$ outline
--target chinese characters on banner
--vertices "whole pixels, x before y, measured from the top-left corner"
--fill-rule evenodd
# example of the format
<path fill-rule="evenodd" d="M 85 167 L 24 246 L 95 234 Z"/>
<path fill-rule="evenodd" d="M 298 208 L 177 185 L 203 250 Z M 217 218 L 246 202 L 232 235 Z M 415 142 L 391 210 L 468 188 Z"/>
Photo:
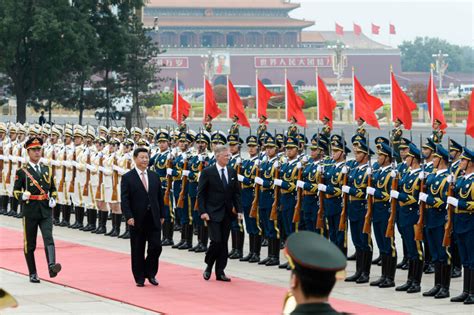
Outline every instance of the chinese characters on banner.
<path fill-rule="evenodd" d="M 163 67 L 169 69 L 178 69 L 189 68 L 189 62 L 188 57 L 161 57 L 156 59 L 157 64 L 159 67 Z"/>
<path fill-rule="evenodd" d="M 273 56 L 271 57 L 255 57 L 255 68 L 282 68 L 315 67 L 332 67 L 333 59 L 332 55 L 327 56 L 313 56 L 291 57 L 280 56 L 278 57 Z M 347 63 L 347 59 L 345 62 Z"/>

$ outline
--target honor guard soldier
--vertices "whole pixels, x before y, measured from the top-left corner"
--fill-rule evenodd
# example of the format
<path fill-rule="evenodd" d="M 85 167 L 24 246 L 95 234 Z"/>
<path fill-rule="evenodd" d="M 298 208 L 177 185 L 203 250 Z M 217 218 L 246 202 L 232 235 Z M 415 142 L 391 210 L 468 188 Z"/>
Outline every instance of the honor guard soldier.
<path fill-rule="evenodd" d="M 451 299 L 452 302 L 463 302 L 470 305 L 474 304 L 474 251 L 472 250 L 474 247 L 474 159 L 474 151 L 465 147 L 461 156 L 460 168 L 466 173 L 457 179 L 454 189 L 454 197 L 447 197 L 447 203 L 455 208 L 453 216 L 453 233 L 458 243 L 459 253 L 461 258 L 461 262 L 464 268 L 463 278 L 463 290 L 461 294 Z"/>
<path fill-rule="evenodd" d="M 98 143 L 97 150 L 97 154 L 93 161 L 93 168 L 92 175 L 94 179 L 92 186 L 93 192 L 94 192 L 95 204 L 98 211 L 98 218 L 97 229 L 90 231 L 95 234 L 105 234 L 106 230 L 106 226 L 108 215 L 108 211 L 106 202 L 105 198 L 104 171 L 107 171 L 104 167 L 104 161 L 107 159 L 110 148 L 106 138 L 100 136 Z"/>
<path fill-rule="evenodd" d="M 297 119 L 293 116 L 290 121 L 290 126 L 288 128 L 286 136 L 289 137 L 295 137 L 299 132 L 299 131 L 296 125 L 297 121 Z"/>
<path fill-rule="evenodd" d="M 7 153 L 4 149 L 8 141 L 7 134 L 7 127 L 4 123 L 0 122 L 0 215 L 3 215 L 7 213 L 8 199 L 8 195 L 5 189 L 5 180 L 4 175 L 5 169 L 9 165 L 5 162 Z"/>
<path fill-rule="evenodd" d="M 205 119 L 204 128 L 208 133 L 212 133 L 212 117 L 209 115 L 207 115 Z"/>
<path fill-rule="evenodd" d="M 122 145 L 122 151 L 117 163 L 117 166 L 113 169 L 118 172 L 118 179 L 119 187 L 121 187 L 122 176 L 135 167 L 133 159 L 133 152 L 134 144 L 133 140 L 129 139 L 124 139 Z M 130 225 L 126 224 L 124 233 L 118 236 L 118 238 L 126 239 L 130 239 L 130 233 L 129 226 Z M 166 174 L 166 169 L 164 171 Z M 122 215 L 123 218 L 123 212 Z"/>
<path fill-rule="evenodd" d="M 272 209 L 275 199 L 275 192 L 273 182 L 279 165 L 277 161 L 277 147 L 276 140 L 271 136 L 267 136 L 265 142 L 266 156 L 260 166 L 259 171 L 259 176 L 254 179 L 256 185 L 256 189 L 260 189 L 259 207 L 258 208 L 260 221 L 264 225 L 265 237 L 269 240 L 268 249 L 268 256 L 262 260 L 257 264 L 269 266 L 279 265 L 280 237 L 280 232 L 278 226 L 278 218 L 271 218 Z"/>
<path fill-rule="evenodd" d="M 167 175 L 167 168 L 172 159 L 171 155 L 170 144 L 170 137 L 168 132 L 166 129 L 162 129 L 157 133 L 156 140 L 157 140 L 159 149 L 154 157 L 152 158 L 154 161 L 152 168 L 159 176 L 161 181 L 163 198 L 167 191 L 169 192 L 167 189 L 168 178 Z M 173 236 L 174 229 L 173 228 L 173 222 L 174 220 L 172 210 L 171 192 L 167 197 L 168 203 L 164 205 L 165 209 L 165 216 L 163 226 L 163 235 L 162 246 L 169 246 L 174 245 Z"/>
<path fill-rule="evenodd" d="M 190 251 L 199 252 L 206 252 L 207 250 L 209 236 L 207 226 L 201 218 L 199 214 L 198 207 L 197 198 L 198 182 L 201 171 L 208 166 L 209 159 L 210 135 L 207 131 L 203 130 L 196 135 L 197 154 L 193 155 L 190 161 L 190 169 L 191 171 L 189 177 L 189 194 L 191 203 L 193 220 L 194 227 L 197 231 L 197 237 L 198 241 L 196 245 L 188 250 Z"/>
<path fill-rule="evenodd" d="M 288 238 L 284 253 L 288 260 L 291 269 L 290 290 L 283 314 L 299 315 L 318 314 L 341 314 L 331 307 L 328 301 L 330 293 L 336 282 L 336 274 L 346 268 L 346 259 L 342 252 L 333 244 L 323 237 L 314 233 L 307 231 L 301 231 L 293 234 Z M 290 306 L 290 301 L 294 301 L 296 305 L 292 311 L 285 308 Z"/>
<path fill-rule="evenodd" d="M 227 137 L 224 132 L 220 131 L 214 131 L 211 135 L 211 153 L 209 159 L 208 166 L 211 166 L 215 164 L 215 158 L 213 154 L 215 148 L 218 144 L 222 144 L 223 145 L 227 144 Z"/>
<path fill-rule="evenodd" d="M 42 163 L 43 165 L 51 167 L 51 171 L 53 175 L 53 180 L 55 184 L 56 188 L 60 180 L 58 176 L 60 171 L 60 164 L 58 161 L 58 154 L 60 153 L 62 145 L 60 142 L 61 132 L 56 126 L 52 126 L 50 130 L 49 139 L 49 144 L 46 146 L 44 146 Z M 58 222 L 59 224 L 60 208 L 58 204 L 57 206 L 53 208 L 53 224 L 55 220 L 57 225 Z M 57 203 L 59 203 L 59 196 L 57 196 Z"/>
<path fill-rule="evenodd" d="M 268 122 L 267 121 L 267 117 L 263 115 L 262 114 L 259 118 L 259 125 L 257 131 L 257 139 L 260 139 L 267 131 L 267 126 Z"/>
<path fill-rule="evenodd" d="M 437 119 L 434 119 L 433 125 L 433 129 L 432 134 L 430 137 L 431 140 L 433 140 L 433 142 L 437 144 L 442 142 L 443 137 L 444 133 L 441 129 L 442 122 Z"/>
<path fill-rule="evenodd" d="M 395 286 L 394 280 L 397 261 L 397 256 L 394 238 L 385 236 L 390 215 L 390 194 L 393 177 L 392 174 L 394 162 L 398 155 L 390 146 L 385 143 L 380 143 L 377 147 L 377 161 L 379 166 L 379 170 L 374 170 L 373 176 L 372 187 L 366 187 L 367 194 L 374 196 L 373 215 L 371 220 L 373 224 L 373 228 L 376 241 L 381 256 L 382 272 L 381 277 L 377 280 L 370 283 L 371 286 L 377 286 L 381 288 L 386 288 Z"/>
<path fill-rule="evenodd" d="M 17 169 L 21 168 L 22 164 L 26 161 L 23 156 L 22 151 L 24 147 L 26 129 L 22 125 L 17 124 L 17 133 L 16 140 L 11 142 L 11 150 L 10 161 L 11 165 L 8 177 L 13 176 L 16 174 Z M 19 204 L 17 199 L 13 196 L 14 186 L 14 181 L 10 180 L 10 184 L 6 187 L 10 196 L 12 196 L 12 201 L 10 205 L 10 211 L 8 212 L 8 216 L 19 217 L 18 208 Z"/>
<path fill-rule="evenodd" d="M 396 153 L 399 153 L 399 147 L 401 140 L 403 136 L 403 128 L 402 130 L 403 123 L 398 117 L 394 123 L 394 128 L 390 133 L 390 141 L 392 144 L 393 148 Z M 401 162 L 401 160 L 400 156 L 398 156 L 397 160 L 397 164 Z"/>
<path fill-rule="evenodd" d="M 422 153 L 414 144 L 410 143 L 408 151 L 405 160 L 409 170 L 402 176 L 398 184 L 398 190 L 391 190 L 390 197 L 398 200 L 399 206 L 396 211 L 399 212 L 397 224 L 407 248 L 408 264 L 408 277 L 406 283 L 400 286 L 396 287 L 396 291 L 405 291 L 408 293 L 416 293 L 421 291 L 421 280 L 423 272 L 423 254 L 421 241 L 415 240 L 414 230 L 419 218 L 418 204 L 421 181 L 424 177 L 421 167 Z"/>
<path fill-rule="evenodd" d="M 365 120 L 361 118 L 360 117 L 357 121 L 357 126 L 358 126 L 356 131 L 356 135 L 360 137 L 365 139 L 367 136 L 367 132 L 365 128 Z"/>
<path fill-rule="evenodd" d="M 339 226 L 342 209 L 342 192 L 341 187 L 343 184 L 343 177 L 347 172 L 348 170 L 345 164 L 347 155 L 351 152 L 345 143 L 345 140 L 340 135 L 332 135 L 331 140 L 332 158 L 334 163 L 324 168 L 324 183 L 317 185 L 319 191 L 325 192 L 325 211 L 324 215 L 328 226 L 329 238 L 346 256 L 347 252 L 346 235 L 347 231 L 340 231 Z"/>
<path fill-rule="evenodd" d="M 112 214 L 111 213 L 112 229 L 108 232 L 103 233 L 107 236 L 116 237 L 120 235 L 120 229 L 122 217 L 122 214 L 120 206 L 120 188 L 119 175 L 117 170 L 118 162 L 120 155 L 119 151 L 120 143 L 117 138 L 111 138 L 109 142 L 109 153 L 103 162 L 103 176 L 105 201 Z"/>
<path fill-rule="evenodd" d="M 239 126 L 238 122 L 239 118 L 235 115 L 234 116 L 232 119 L 232 124 L 229 130 L 229 135 L 239 135 Z"/>
<path fill-rule="evenodd" d="M 73 130 L 70 128 L 65 128 L 64 133 L 64 141 L 62 149 L 58 155 L 58 161 L 61 166 L 56 168 L 60 170 L 60 174 L 56 174 L 59 184 L 57 188 L 58 192 L 58 199 L 59 207 L 61 208 L 62 218 L 61 222 L 58 223 L 58 226 L 67 226 L 69 225 L 71 213 L 72 209 L 68 183 L 70 182 L 72 173 L 67 168 L 72 168 L 70 160 L 72 156 L 74 150 L 73 137 Z M 59 220 L 59 215 L 57 219 Z"/>
<path fill-rule="evenodd" d="M 245 235 L 244 228 L 242 222 L 236 217 L 231 220 L 231 230 L 232 248 L 229 254 L 229 259 L 239 259 L 243 257 L 243 250 Z M 242 161 L 240 152 L 243 141 L 238 134 L 230 134 L 227 138 L 227 142 L 229 146 L 229 150 L 231 157 L 228 165 L 236 170 L 237 174 L 240 174 L 241 166 Z"/>
<path fill-rule="evenodd" d="M 356 249 L 356 273 L 344 280 L 348 282 L 365 283 L 369 281 L 370 270 L 372 259 L 372 247 L 370 235 L 363 233 L 363 227 L 367 210 L 366 188 L 368 183 L 368 178 L 371 174 L 372 170 L 369 166 L 370 155 L 374 153 L 364 139 L 358 142 L 358 145 L 354 148 L 356 160 L 359 165 L 355 168 L 351 169 L 348 176 L 348 184 L 342 186 L 342 191 L 350 195 L 348 206 L 348 216 L 350 224 L 351 236 L 353 242 Z"/>
<path fill-rule="evenodd" d="M 12 211 L 14 203 L 18 203 L 11 192 L 10 188 L 15 182 L 11 180 L 14 176 L 13 172 L 13 162 L 12 160 L 13 156 L 12 152 L 16 142 L 17 134 L 17 129 L 15 124 L 11 124 L 8 127 L 8 140 L 3 144 L 4 160 L 4 164 L 2 176 L 4 180 L 2 182 L 2 195 L 4 196 L 3 203 L 5 211 L 5 215 L 12 216 L 16 214 L 16 213 Z M 7 211 L 8 205 L 10 203 L 10 211 Z"/>
<path fill-rule="evenodd" d="M 281 165 L 280 178 L 276 178 L 273 182 L 274 186 L 281 187 L 280 201 L 282 224 L 286 238 L 299 229 L 298 228 L 298 222 L 293 223 L 296 201 L 296 189 L 297 173 L 299 168 L 302 168 L 302 164 L 298 161 L 298 140 L 294 137 L 287 137 L 285 144 L 286 156 L 286 162 Z M 288 263 L 284 263 L 278 267 L 281 268 L 289 268 Z"/>
<path fill-rule="evenodd" d="M 36 241 L 38 228 L 40 228 L 44 243 L 49 272 L 50 277 L 54 277 L 61 271 L 61 265 L 56 263 L 55 256 L 55 248 L 52 233 L 52 208 L 55 206 L 57 193 L 54 185 L 53 176 L 50 168 L 44 166 L 39 163 L 43 142 L 41 138 L 30 138 L 25 144 L 30 161 L 17 170 L 15 178 L 14 191 L 14 195 L 17 200 L 21 200 L 24 204 L 23 220 L 24 232 L 24 251 L 29 273 L 30 282 L 35 283 L 40 283 L 37 273 L 34 254 L 36 247 Z"/>
<path fill-rule="evenodd" d="M 251 215 L 253 203 L 255 197 L 254 188 L 254 180 L 260 163 L 258 151 L 258 141 L 256 135 L 250 135 L 246 140 L 248 151 L 250 158 L 243 160 L 241 168 L 241 174 L 238 174 L 238 179 L 242 186 L 241 194 L 242 198 L 242 205 L 245 221 L 245 225 L 249 238 L 249 254 L 241 258 L 240 261 L 247 261 L 251 263 L 255 263 L 260 261 L 260 255 L 262 239 L 262 231 L 260 227 L 259 220 L 258 209 L 255 209 L 255 213 Z"/>
<path fill-rule="evenodd" d="M 426 193 L 420 192 L 419 199 L 426 203 L 426 207 L 424 233 L 428 243 L 431 255 L 431 260 L 435 267 L 435 284 L 433 288 L 423 293 L 424 296 L 439 298 L 444 298 L 449 297 L 449 289 L 451 277 L 451 268 L 450 255 L 442 244 L 444 233 L 445 218 L 447 217 L 446 204 L 448 186 L 451 181 L 448 166 L 450 159 L 448 151 L 439 144 L 438 144 L 433 155 L 433 166 L 436 172 L 428 175 L 426 181 Z"/>

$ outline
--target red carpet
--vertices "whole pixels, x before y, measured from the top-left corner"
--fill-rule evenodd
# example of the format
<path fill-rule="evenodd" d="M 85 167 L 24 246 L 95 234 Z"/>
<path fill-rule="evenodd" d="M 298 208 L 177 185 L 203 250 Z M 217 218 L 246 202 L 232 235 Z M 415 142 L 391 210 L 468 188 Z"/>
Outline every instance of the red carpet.
<path fill-rule="evenodd" d="M 63 241 L 56 240 L 57 254 L 57 260 L 64 266 L 59 276 L 53 279 L 48 278 L 45 257 L 41 238 L 37 241 L 36 259 L 39 276 L 48 281 L 153 311 L 169 314 L 279 314 L 286 289 L 279 287 L 233 277 L 232 283 L 224 283 L 213 280 L 207 282 L 202 279 L 202 270 L 185 267 L 169 263 L 161 262 L 158 277 L 161 286 L 155 287 L 148 284 L 143 288 L 135 287 L 130 268 L 130 260 L 129 255 Z M 27 269 L 23 254 L 23 233 L 9 229 L 0 228 L 0 268 L 27 274 Z M 365 314 L 404 314 L 397 312 L 342 300 L 332 299 L 331 303 L 338 310 L 354 313 Z"/>

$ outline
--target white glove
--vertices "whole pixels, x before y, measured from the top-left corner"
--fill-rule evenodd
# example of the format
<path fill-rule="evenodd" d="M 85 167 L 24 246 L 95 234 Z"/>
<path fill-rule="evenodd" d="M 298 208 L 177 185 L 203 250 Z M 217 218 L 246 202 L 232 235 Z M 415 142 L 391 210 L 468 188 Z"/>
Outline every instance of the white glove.
<path fill-rule="evenodd" d="M 91 164 L 86 164 L 86 168 L 90 171 L 93 171 L 91 172 L 95 171 L 95 170 L 94 166 L 90 165 Z"/>
<path fill-rule="evenodd" d="M 397 175 L 397 171 L 393 170 L 392 170 L 390 174 L 392 178 L 395 178 Z"/>
<path fill-rule="evenodd" d="M 278 168 L 280 164 L 279 164 L 278 160 L 274 162 L 273 166 L 274 168 Z"/>
<path fill-rule="evenodd" d="M 350 186 L 344 185 L 342 187 L 342 191 L 345 193 L 349 193 L 350 189 Z"/>
<path fill-rule="evenodd" d="M 254 164 L 257 166 L 259 166 L 261 163 L 260 159 L 256 159 Z"/>
<path fill-rule="evenodd" d="M 29 200 L 29 199 L 31 195 L 32 194 L 28 191 L 25 191 L 22 195 L 22 200 L 24 201 Z"/>
<path fill-rule="evenodd" d="M 395 190 L 391 190 L 390 195 L 391 198 L 398 199 L 399 197 L 399 192 Z"/>
<path fill-rule="evenodd" d="M 318 173 L 322 173 L 324 171 L 324 167 L 322 165 L 318 165 L 317 167 L 317 171 Z"/>
<path fill-rule="evenodd" d="M 420 172 L 418 177 L 421 181 L 422 180 L 426 177 L 425 176 L 424 172 Z"/>
<path fill-rule="evenodd" d="M 239 165 L 240 165 L 242 161 L 240 157 L 237 157 L 236 159 L 236 163 L 234 164 Z"/>
<path fill-rule="evenodd" d="M 105 168 L 105 166 L 103 171 L 104 175 L 108 176 L 112 175 L 113 171 L 109 168 Z"/>
<path fill-rule="evenodd" d="M 173 174 L 173 169 L 171 168 L 167 168 L 166 173 L 168 176 L 172 176 Z"/>
<path fill-rule="evenodd" d="M 327 185 L 323 184 L 318 184 L 318 190 L 322 192 L 326 192 L 327 190 Z"/>
<path fill-rule="evenodd" d="M 0 160 L 4 160 L 4 155 L 0 155 Z"/>
<path fill-rule="evenodd" d="M 118 166 L 114 164 L 113 166 L 112 164 L 112 168 L 113 170 L 118 172 L 119 171 L 119 167 Z"/>
<path fill-rule="evenodd" d="M 77 168 L 78 167 L 78 163 L 75 161 L 71 161 L 71 164 L 72 166 Z"/>
<path fill-rule="evenodd" d="M 447 180 L 448 183 L 453 183 L 454 179 L 453 175 L 449 174 L 451 175 L 448 175 Z"/>
<path fill-rule="evenodd" d="M 182 176 L 188 177 L 190 173 L 190 171 L 188 170 L 183 170 L 182 172 Z"/>
<path fill-rule="evenodd" d="M 367 194 L 373 196 L 374 196 L 375 192 L 375 188 L 368 186 L 366 189 Z"/>
<path fill-rule="evenodd" d="M 297 181 L 296 185 L 297 187 L 298 188 L 304 189 L 305 183 L 304 181 L 298 180 Z"/>
<path fill-rule="evenodd" d="M 50 198 L 49 201 L 49 206 L 50 208 L 54 208 L 56 206 L 56 202 L 55 198 Z"/>
<path fill-rule="evenodd" d="M 298 170 L 302 168 L 302 163 L 301 162 L 297 162 L 296 168 L 298 169 Z"/>
<path fill-rule="evenodd" d="M 372 173 L 372 168 L 370 167 L 368 167 L 366 171 L 366 174 L 371 175 Z"/>
<path fill-rule="evenodd" d="M 419 194 L 419 200 L 424 201 L 422 202 L 426 202 L 426 201 L 428 197 L 429 196 L 425 193 L 421 192 Z"/>
<path fill-rule="evenodd" d="M 18 160 L 18 162 L 23 163 L 23 164 L 26 163 L 26 159 L 23 157 L 19 157 Z"/>
<path fill-rule="evenodd" d="M 182 157 L 184 161 L 185 160 L 187 159 L 187 154 L 186 153 L 182 153 Z"/>
<path fill-rule="evenodd" d="M 98 168 L 99 172 L 103 172 L 104 173 L 105 172 L 105 168 L 103 166 L 99 166 Z"/>
<path fill-rule="evenodd" d="M 204 159 L 203 155 L 199 154 L 198 156 L 198 160 L 199 162 L 203 162 L 204 160 Z"/>
<path fill-rule="evenodd" d="M 254 182 L 259 185 L 263 185 L 263 179 L 260 177 L 255 177 Z"/>
<path fill-rule="evenodd" d="M 308 158 L 305 154 L 302 158 L 302 162 L 305 163 L 309 162 L 308 161 Z"/>
<path fill-rule="evenodd" d="M 453 197 L 451 197 L 451 196 L 447 198 L 447 203 L 455 207 L 458 207 L 459 201 L 457 198 Z"/>
<path fill-rule="evenodd" d="M 243 182 L 244 178 L 244 176 L 239 174 L 237 176 L 239 182 Z"/>
<path fill-rule="evenodd" d="M 277 186 L 281 187 L 282 183 L 282 180 L 280 179 L 274 179 L 273 183 L 276 187 Z"/>
<path fill-rule="evenodd" d="M 349 170 L 347 166 L 344 166 L 341 171 L 342 174 L 347 174 Z"/>
<path fill-rule="evenodd" d="M 67 167 L 65 168 L 70 168 L 71 166 L 71 162 L 67 161 L 63 161 L 63 166 Z"/>
<path fill-rule="evenodd" d="M 16 163 L 18 160 L 19 159 L 15 156 L 10 156 L 10 160 L 12 163 Z"/>
<path fill-rule="evenodd" d="M 48 160 L 44 158 L 40 158 L 39 162 L 42 164 L 46 164 L 44 165 L 48 164 Z"/>

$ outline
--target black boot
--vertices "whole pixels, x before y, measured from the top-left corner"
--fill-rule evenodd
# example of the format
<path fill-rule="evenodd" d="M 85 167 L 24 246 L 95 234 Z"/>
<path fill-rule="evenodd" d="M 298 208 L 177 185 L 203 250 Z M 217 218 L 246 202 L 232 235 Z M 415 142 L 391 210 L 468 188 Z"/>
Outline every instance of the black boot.
<path fill-rule="evenodd" d="M 32 250 L 31 252 L 25 253 L 25 257 L 27 264 L 29 274 L 30 282 L 35 283 L 39 283 L 40 281 L 38 277 L 36 267 L 34 253 Z"/>
<path fill-rule="evenodd" d="M 87 216 L 88 222 L 87 226 L 82 230 L 86 232 L 92 231 L 96 229 L 96 225 L 97 217 L 98 213 L 96 209 L 88 209 L 87 212 Z"/>
<path fill-rule="evenodd" d="M 228 256 L 229 258 L 235 255 L 236 249 L 237 231 L 231 230 L 231 240 L 232 246 L 231 250 L 228 254 Z"/>
<path fill-rule="evenodd" d="M 235 249 L 234 254 L 229 256 L 229 259 L 239 259 L 243 257 L 243 247 L 244 243 L 245 233 L 240 231 L 236 231 L 235 236 L 236 236 L 235 245 Z"/>
<path fill-rule="evenodd" d="M 455 241 L 452 241 L 452 245 L 450 249 L 452 256 L 452 260 L 451 258 L 453 268 L 452 269 L 452 273 L 451 278 L 457 278 L 462 276 L 462 267 L 460 259 L 458 247 Z"/>
<path fill-rule="evenodd" d="M 173 248 L 178 248 L 184 244 L 185 242 L 185 226 L 183 226 L 185 225 L 181 226 L 181 240 L 176 244 L 171 247 Z"/>
<path fill-rule="evenodd" d="M 64 205 L 57 204 L 53 209 L 53 225 L 57 226 L 60 222 L 60 218 L 61 210 L 63 206 Z"/>
<path fill-rule="evenodd" d="M 51 278 L 53 278 L 57 276 L 57 275 L 61 270 L 61 264 L 57 263 L 56 264 L 55 255 L 55 246 L 53 245 L 49 245 L 45 247 L 45 251 L 48 265 L 49 274 Z"/>
<path fill-rule="evenodd" d="M 362 272 L 362 251 L 357 251 L 355 252 L 356 264 L 356 271 L 354 275 L 347 277 L 346 276 L 345 282 L 354 282 L 361 276 Z"/>
<path fill-rule="evenodd" d="M 380 286 L 386 279 L 387 269 L 387 264 L 389 256 L 385 255 L 386 254 L 382 254 L 378 257 L 380 258 L 382 263 L 381 270 L 381 276 L 377 280 L 370 282 L 370 286 Z M 372 261 L 372 265 L 374 262 L 375 261 Z"/>
<path fill-rule="evenodd" d="M 270 240 L 272 239 L 267 240 L 268 243 L 267 248 L 267 257 L 257 263 L 260 265 L 264 265 L 270 260 L 273 255 L 273 249 L 270 245 L 271 241 Z"/>
<path fill-rule="evenodd" d="M 261 236 L 257 234 L 258 235 L 254 235 L 254 245 L 253 250 L 254 252 L 252 256 L 249 260 L 249 263 L 258 263 L 260 260 L 260 255 L 262 243 L 261 241 L 262 237 Z"/>
<path fill-rule="evenodd" d="M 6 214 L 9 216 L 13 216 L 14 218 L 17 214 L 19 201 L 15 198 L 11 197 L 9 198 L 10 202 L 10 211 Z"/>
<path fill-rule="evenodd" d="M 84 213 L 85 211 L 84 207 L 76 207 L 75 216 L 76 221 L 75 222 L 71 227 L 73 229 L 78 229 L 83 228 Z"/>
<path fill-rule="evenodd" d="M 387 255 L 386 272 L 386 277 L 384 281 L 384 282 L 379 285 L 380 288 L 386 288 L 393 287 L 395 286 L 395 282 L 394 282 L 396 270 L 397 260 L 397 256 L 393 257 L 389 255 L 388 257 Z"/>
<path fill-rule="evenodd" d="M 451 298 L 450 302 L 464 302 L 467 298 L 469 295 L 470 272 L 470 269 L 466 268 L 464 268 L 463 283 L 463 290 L 461 294 L 455 297 Z"/>
<path fill-rule="evenodd" d="M 264 247 L 268 247 L 268 243 L 269 243 L 267 238 L 262 238 L 262 241 L 261 246 Z"/>
<path fill-rule="evenodd" d="M 360 284 L 369 282 L 371 265 L 373 253 L 372 251 L 364 251 L 363 258 L 362 272 L 361 275 L 356 281 L 357 284 Z"/>
<path fill-rule="evenodd" d="M 114 237 L 118 237 L 120 234 L 121 224 L 122 222 L 121 217 L 122 219 L 122 214 L 113 214 L 114 217 L 115 215 L 115 228 L 114 232 L 109 236 Z"/>
<path fill-rule="evenodd" d="M 201 231 L 199 226 L 195 225 L 193 225 L 193 235 L 196 235 L 197 237 L 197 244 L 188 249 L 188 251 L 192 252 L 196 252 L 197 249 L 201 247 Z"/>
<path fill-rule="evenodd" d="M 173 230 L 172 222 L 168 221 L 165 221 L 163 224 L 163 239 L 161 245 L 164 246 L 169 246 L 173 245 L 172 237 L 171 239 L 170 237 L 170 231 L 172 234 Z"/>
<path fill-rule="evenodd" d="M 464 304 L 465 304 L 469 305 L 474 304 L 474 270 L 472 269 L 470 269 L 469 274 L 469 288 L 468 297 L 464 300 Z"/>
<path fill-rule="evenodd" d="M 240 261 L 249 261 L 252 257 L 254 254 L 254 249 L 255 243 L 254 245 L 255 239 L 255 235 L 251 234 L 249 234 L 249 254 L 241 258 L 240 257 Z"/>
<path fill-rule="evenodd" d="M 69 227 L 70 225 L 70 219 L 72 207 L 71 205 L 63 205 L 62 211 L 63 211 L 62 217 L 62 221 L 58 224 L 58 226 L 65 227 Z"/>
<path fill-rule="evenodd" d="M 115 234 L 116 226 L 116 221 L 117 219 L 116 214 L 112 213 L 111 218 L 111 229 L 110 231 L 105 233 L 104 235 L 107 236 L 112 236 L 112 234 Z"/>
<path fill-rule="evenodd" d="M 185 225 L 185 241 L 182 245 L 177 248 L 181 250 L 186 250 L 192 248 L 193 229 L 193 225 L 192 224 L 189 224 Z"/>
<path fill-rule="evenodd" d="M 382 260 L 382 255 L 381 253 L 378 257 L 373 260 L 372 260 L 371 264 L 378 265 Z"/>
<path fill-rule="evenodd" d="M 198 253 L 201 252 L 206 252 L 208 248 L 208 238 L 209 240 L 208 230 L 207 226 L 203 225 L 199 227 L 201 237 L 200 240 L 200 246 L 194 251 Z"/>
<path fill-rule="evenodd" d="M 421 291 L 421 280 L 423 273 L 423 267 L 424 265 L 423 260 L 419 260 L 417 259 L 413 261 L 415 262 L 415 264 L 414 268 L 413 281 L 410 287 L 410 288 L 407 289 L 407 293 L 417 293 Z"/>
<path fill-rule="evenodd" d="M 403 285 L 396 287 L 395 291 L 407 291 L 411 286 L 413 282 L 414 272 L 415 263 L 414 260 L 409 260 L 408 263 L 408 270 L 407 281 Z"/>
<path fill-rule="evenodd" d="M 437 262 L 435 264 L 435 272 L 434 279 L 435 283 L 434 287 L 430 289 L 430 290 L 423 293 L 423 296 L 428 297 L 433 297 L 438 293 L 441 288 L 441 263 Z"/>
<path fill-rule="evenodd" d="M 125 224 L 125 232 L 119 236 L 119 238 L 124 239 L 130 239 L 130 229 L 128 224 Z"/>
<path fill-rule="evenodd" d="M 435 299 L 439 299 L 446 298 L 450 296 L 450 290 L 449 292 L 451 278 L 452 266 L 452 265 L 446 263 L 441 265 L 441 288 L 435 296 Z"/>
<path fill-rule="evenodd" d="M 23 203 L 19 203 L 18 209 L 19 207 L 19 211 L 14 217 L 18 218 L 22 218 L 23 216 L 23 211 L 24 203 L 22 202 Z"/>
<path fill-rule="evenodd" d="M 3 195 L 1 196 L 0 197 L 0 215 L 4 215 L 7 214 L 8 198 L 8 196 Z M 0 176 L 2 176 L 1 174 L 0 172 Z"/>
<path fill-rule="evenodd" d="M 280 263 L 279 257 L 280 247 L 280 240 L 278 239 L 271 239 L 268 246 L 272 248 L 272 256 L 271 256 L 269 261 L 267 261 L 265 265 L 268 266 L 272 266 L 279 265 Z"/>
<path fill-rule="evenodd" d="M 98 214 L 99 219 L 98 220 L 98 226 L 96 230 L 92 231 L 92 233 L 97 234 L 105 234 L 106 232 L 106 225 L 108 216 L 108 212 L 106 211 L 99 211 Z"/>

